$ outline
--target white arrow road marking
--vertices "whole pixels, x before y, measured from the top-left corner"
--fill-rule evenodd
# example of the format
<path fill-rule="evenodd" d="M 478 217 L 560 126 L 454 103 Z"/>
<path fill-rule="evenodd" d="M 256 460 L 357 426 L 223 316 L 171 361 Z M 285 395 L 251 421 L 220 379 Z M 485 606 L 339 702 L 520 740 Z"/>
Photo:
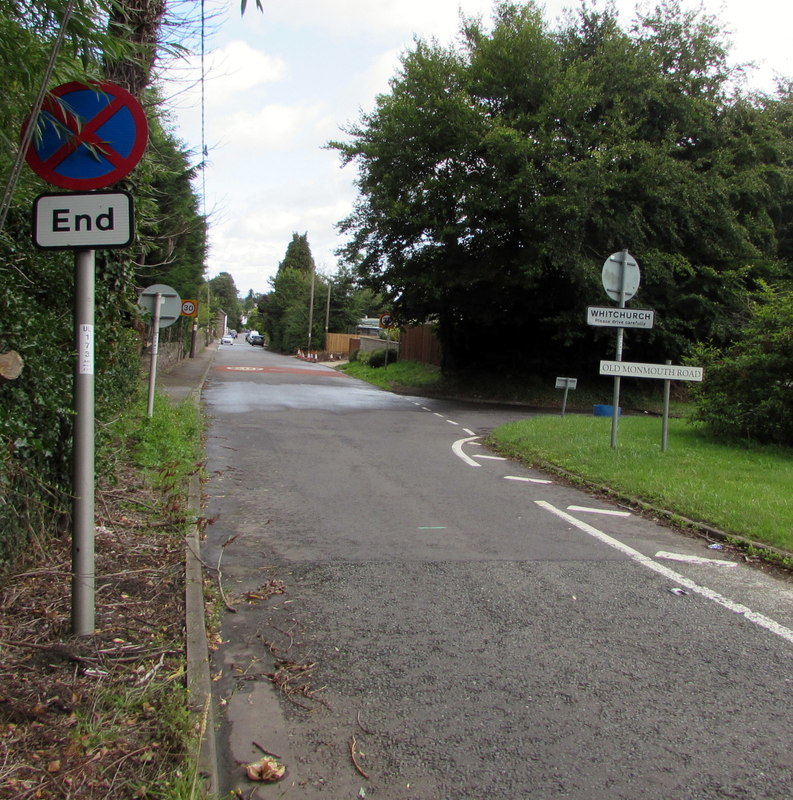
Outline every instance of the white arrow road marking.
<path fill-rule="evenodd" d="M 793 631 L 771 619 L 706 587 L 700 585 L 669 568 L 652 560 L 627 545 L 545 501 L 535 501 L 536 504 L 582 531 L 622 553 L 638 563 L 668 579 L 672 582 L 702 596 L 735 613 L 743 616 L 748 620 L 793 644 Z"/>
<path fill-rule="evenodd" d="M 509 476 L 504 476 L 504 480 L 511 480 L 521 482 L 527 482 L 541 484 L 550 484 L 553 482 L 551 480 L 541 479 L 537 479 L 519 476 L 507 475 Z"/>
<path fill-rule="evenodd" d="M 632 512 L 603 509 L 573 505 L 567 507 L 567 510 L 605 515 L 624 517 L 630 517 Z"/>
<path fill-rule="evenodd" d="M 669 560 L 697 564 L 709 565 L 727 567 L 737 567 L 737 562 L 719 559 L 712 559 L 699 556 L 684 554 L 672 553 L 664 551 L 660 551 L 655 554 L 655 558 L 659 558 Z"/>
<path fill-rule="evenodd" d="M 470 466 L 475 467 L 481 467 L 481 464 L 475 461 L 463 452 L 463 447 L 465 444 L 474 441 L 472 440 L 480 437 L 474 436 L 456 440 L 452 446 L 453 453 Z"/>

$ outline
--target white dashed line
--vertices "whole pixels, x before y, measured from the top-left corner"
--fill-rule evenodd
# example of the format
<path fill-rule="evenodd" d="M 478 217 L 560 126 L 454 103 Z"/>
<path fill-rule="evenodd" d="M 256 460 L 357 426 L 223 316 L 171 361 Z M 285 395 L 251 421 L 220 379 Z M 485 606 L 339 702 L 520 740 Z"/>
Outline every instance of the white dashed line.
<path fill-rule="evenodd" d="M 625 517 L 631 516 L 631 512 L 596 508 L 571 505 L 566 508 L 570 511 L 575 511 L 589 513 L 612 516 Z"/>
<path fill-rule="evenodd" d="M 452 447 L 453 453 L 471 467 L 481 467 L 481 464 L 468 456 L 463 450 L 464 445 L 472 442 L 471 438 L 466 438 L 455 441 Z"/>
<path fill-rule="evenodd" d="M 507 475 L 509 476 L 504 476 L 504 480 L 509 480 L 521 482 L 527 482 L 539 484 L 550 484 L 553 482 L 551 480 L 541 479 L 537 479 L 519 476 Z"/>
<path fill-rule="evenodd" d="M 771 619 L 706 587 L 700 585 L 669 568 L 652 560 L 627 545 L 545 501 L 535 501 L 536 504 L 582 531 L 622 553 L 638 563 L 668 579 L 679 586 L 698 594 L 727 609 L 742 616 L 746 619 L 793 644 L 793 631 Z"/>
<path fill-rule="evenodd" d="M 660 551 L 655 554 L 655 558 L 697 564 L 732 568 L 737 566 L 737 562 L 720 559 L 712 559 L 688 554 L 672 553 L 664 551 Z"/>

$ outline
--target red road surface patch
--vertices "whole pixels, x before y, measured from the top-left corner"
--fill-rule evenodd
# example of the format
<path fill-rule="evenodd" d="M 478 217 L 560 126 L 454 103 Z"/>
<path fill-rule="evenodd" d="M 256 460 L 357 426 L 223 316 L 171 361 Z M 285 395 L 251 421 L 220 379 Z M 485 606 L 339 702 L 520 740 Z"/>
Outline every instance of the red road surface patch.
<path fill-rule="evenodd" d="M 215 366 L 214 369 L 224 371 L 255 372 L 289 374 L 297 374 L 304 375 L 311 374 L 326 377 L 348 377 L 343 373 L 338 372 L 335 370 L 319 371 L 314 369 L 310 369 L 294 367 L 260 367 L 238 366 Z"/>

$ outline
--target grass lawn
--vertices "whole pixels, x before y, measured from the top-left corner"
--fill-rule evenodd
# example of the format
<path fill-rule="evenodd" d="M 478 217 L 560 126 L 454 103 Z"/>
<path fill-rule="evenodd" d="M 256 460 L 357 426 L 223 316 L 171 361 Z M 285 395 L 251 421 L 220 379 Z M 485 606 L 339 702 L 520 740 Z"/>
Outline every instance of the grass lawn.
<path fill-rule="evenodd" d="M 622 494 L 638 498 L 656 506 L 725 531 L 793 552 L 793 449 L 767 446 L 745 446 L 715 442 L 683 420 L 670 419 L 667 453 L 661 451 L 661 419 L 656 417 L 626 416 L 619 421 L 617 449 L 610 447 L 611 419 L 584 415 L 549 416 L 529 418 L 497 428 L 490 437 L 491 444 L 504 454 L 536 466 L 555 465 L 592 483 L 606 485 Z"/>

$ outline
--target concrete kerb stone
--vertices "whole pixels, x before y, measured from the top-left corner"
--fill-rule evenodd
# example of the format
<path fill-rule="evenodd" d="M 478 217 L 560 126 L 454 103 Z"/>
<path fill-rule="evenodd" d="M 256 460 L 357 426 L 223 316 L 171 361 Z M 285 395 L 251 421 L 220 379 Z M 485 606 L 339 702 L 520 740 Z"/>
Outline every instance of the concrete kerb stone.
<path fill-rule="evenodd" d="M 191 478 L 188 497 L 188 512 L 193 518 L 185 537 L 185 595 L 187 682 L 189 710 L 196 716 L 199 731 L 200 745 L 197 757 L 197 771 L 205 781 L 202 791 L 204 797 L 216 796 L 219 789 L 219 768 L 215 735 L 216 729 L 210 670 L 209 648 L 206 633 L 205 609 L 203 589 L 203 565 L 200 553 L 200 531 L 198 521 L 201 514 L 201 488 L 200 477 L 197 473 Z M 192 388 L 189 395 L 190 400 L 198 406 L 200 402 L 201 390 L 214 360 L 213 351 L 199 380 Z"/>

